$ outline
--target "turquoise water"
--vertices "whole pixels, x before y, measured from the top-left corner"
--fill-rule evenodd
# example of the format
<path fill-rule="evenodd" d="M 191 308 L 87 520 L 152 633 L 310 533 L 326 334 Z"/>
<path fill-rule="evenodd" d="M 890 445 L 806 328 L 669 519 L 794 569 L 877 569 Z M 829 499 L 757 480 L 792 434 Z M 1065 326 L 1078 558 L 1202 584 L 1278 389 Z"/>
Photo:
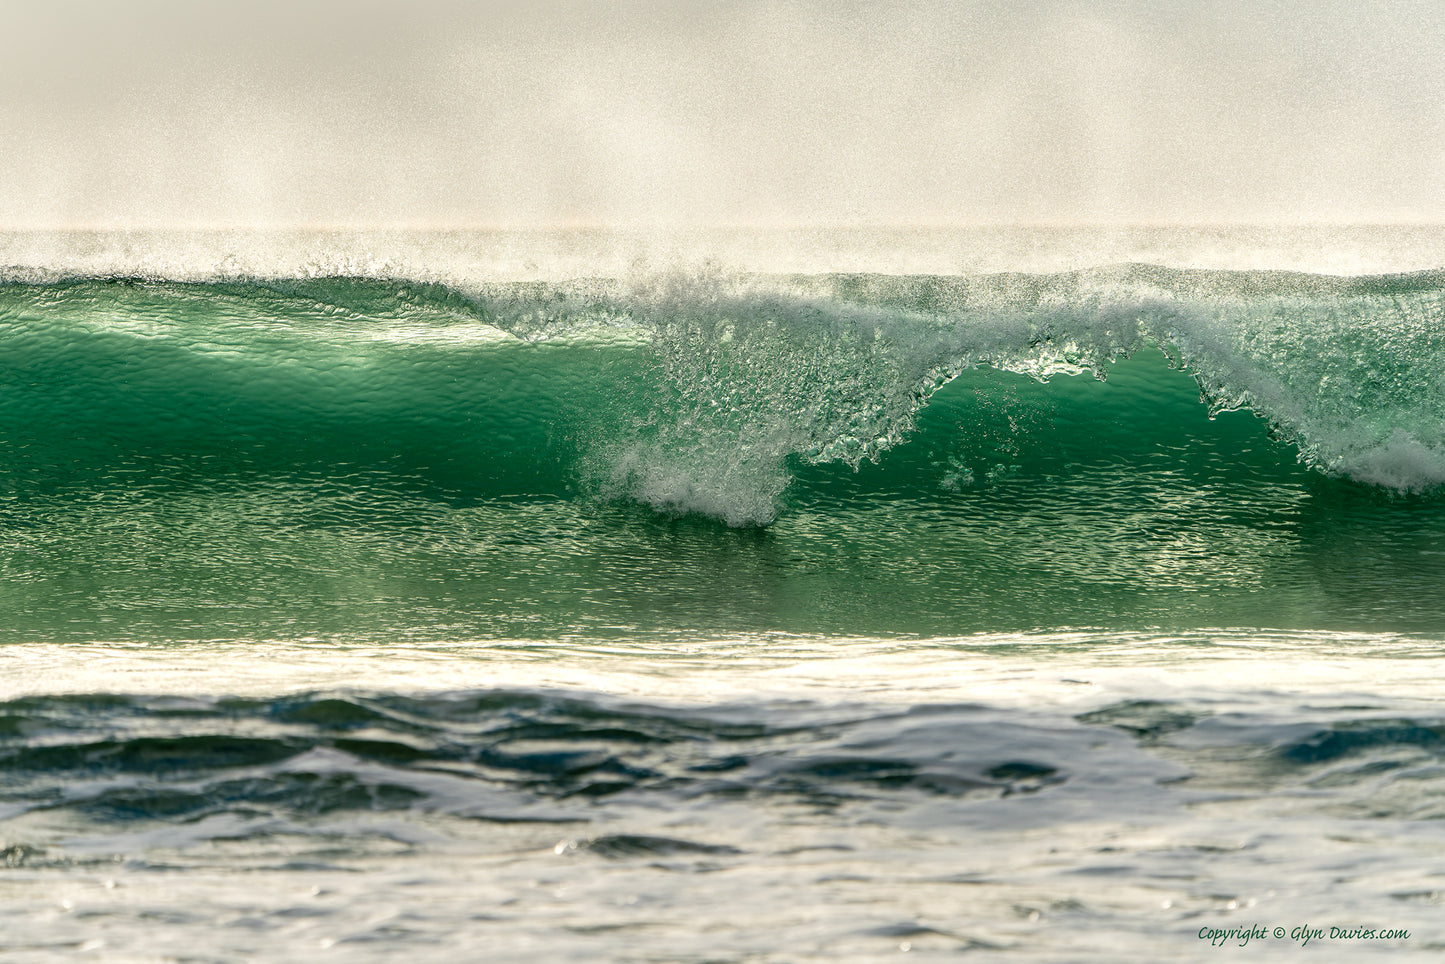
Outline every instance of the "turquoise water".
<path fill-rule="evenodd" d="M 730 272 L 716 267 L 544 281 L 445 280 L 385 272 L 235 275 L 77 274 L 42 264 L 13 269 L 0 292 L 0 654 L 11 668 L 0 698 L 0 837 L 11 959 L 203 960 L 494 956 L 498 959 L 791 960 L 958 954 L 1058 960 L 1218 954 L 1198 928 L 1364 920 L 1411 936 L 1317 941 L 1327 955 L 1438 953 L 1439 881 L 1423 855 L 1438 837 L 1442 716 L 1435 698 L 1445 610 L 1445 274 L 1348 276 L 1127 265 L 1065 272 L 943 275 Z"/>
<path fill-rule="evenodd" d="M 363 279 L 177 284 L 117 278 L 11 286 L 0 293 L 8 350 L 0 389 L 8 617 L 0 632 L 11 641 L 342 638 L 370 640 L 742 632 L 934 635 L 1081 628 L 1180 630 L 1205 627 L 1445 631 L 1442 481 L 1445 473 L 1445 328 L 1438 275 L 1346 283 L 1287 276 L 1132 272 L 1089 278 L 670 280 L 674 290 L 625 293 L 608 283 L 498 288 L 482 293 Z M 1229 293 L 1164 299 L 1159 283 Z"/>

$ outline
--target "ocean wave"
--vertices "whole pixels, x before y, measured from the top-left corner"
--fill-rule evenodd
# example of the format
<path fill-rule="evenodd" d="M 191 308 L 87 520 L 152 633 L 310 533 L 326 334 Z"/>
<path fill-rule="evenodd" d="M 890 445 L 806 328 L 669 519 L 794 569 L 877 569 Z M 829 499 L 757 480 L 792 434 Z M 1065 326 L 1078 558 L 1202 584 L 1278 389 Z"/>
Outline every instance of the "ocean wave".
<path fill-rule="evenodd" d="M 1119 360 L 1158 350 L 1168 365 L 1192 376 L 1210 413 L 1251 410 L 1319 472 L 1404 494 L 1430 492 L 1445 482 L 1445 276 L 1438 272 L 1363 278 L 1125 266 L 1059 274 L 920 277 L 877 275 L 767 276 L 701 272 L 464 287 L 400 278 L 327 277 L 174 281 L 146 278 L 14 278 L 0 287 L 2 428 L 23 464 L 75 465 L 101 451 L 158 452 L 184 462 L 200 450 L 234 465 L 240 442 L 258 460 L 324 465 L 344 442 L 386 460 L 424 439 L 460 471 L 476 470 L 468 445 L 491 454 L 481 478 L 495 477 L 515 492 L 580 486 L 607 497 L 631 498 L 669 513 L 701 512 L 735 525 L 768 524 L 782 511 L 796 466 L 837 461 L 857 468 L 917 436 L 919 414 L 943 387 L 969 372 L 986 367 L 1046 382 L 1061 374 L 1109 378 Z"/>

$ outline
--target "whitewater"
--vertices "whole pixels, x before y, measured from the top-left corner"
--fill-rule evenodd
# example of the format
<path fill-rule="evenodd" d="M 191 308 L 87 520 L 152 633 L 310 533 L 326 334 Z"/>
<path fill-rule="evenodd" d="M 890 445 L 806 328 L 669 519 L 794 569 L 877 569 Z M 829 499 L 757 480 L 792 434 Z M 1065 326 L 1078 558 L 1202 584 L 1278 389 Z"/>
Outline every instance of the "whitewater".
<path fill-rule="evenodd" d="M 1070 961 L 1308 952 L 1332 960 L 1438 958 L 1444 733 L 1438 656 L 1445 641 L 1445 231 L 1426 228 L 1035 228 L 690 232 L 32 232 L 0 236 L 0 866 L 6 960 L 421 960 L 864 961 L 909 957 Z"/>

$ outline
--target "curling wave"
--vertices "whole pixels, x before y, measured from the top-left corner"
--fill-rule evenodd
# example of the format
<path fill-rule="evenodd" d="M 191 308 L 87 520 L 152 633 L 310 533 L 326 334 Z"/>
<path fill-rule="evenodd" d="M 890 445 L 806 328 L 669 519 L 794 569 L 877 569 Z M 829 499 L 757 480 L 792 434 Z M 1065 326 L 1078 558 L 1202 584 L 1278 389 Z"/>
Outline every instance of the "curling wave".
<path fill-rule="evenodd" d="M 1211 272 L 1128 266 L 1062 274 L 966 277 L 685 275 L 459 288 L 404 280 L 344 277 L 180 282 L 134 278 L 16 279 L 0 288 L 2 428 L 13 444 L 9 471 L 82 464 L 102 453 L 146 453 L 198 467 L 197 451 L 224 465 L 242 460 L 327 465 L 343 448 L 383 460 L 413 455 L 515 492 L 565 490 L 572 482 L 673 512 L 701 512 L 740 526 L 776 519 L 795 464 L 876 461 L 916 432 L 919 412 L 942 387 L 979 366 L 1047 380 L 1086 372 L 1105 380 L 1118 360 L 1157 348 L 1170 366 L 1192 375 L 1210 412 L 1253 410 L 1309 467 L 1404 494 L 1433 490 L 1445 480 L 1445 274 L 1346 279 L 1272 272 Z"/>

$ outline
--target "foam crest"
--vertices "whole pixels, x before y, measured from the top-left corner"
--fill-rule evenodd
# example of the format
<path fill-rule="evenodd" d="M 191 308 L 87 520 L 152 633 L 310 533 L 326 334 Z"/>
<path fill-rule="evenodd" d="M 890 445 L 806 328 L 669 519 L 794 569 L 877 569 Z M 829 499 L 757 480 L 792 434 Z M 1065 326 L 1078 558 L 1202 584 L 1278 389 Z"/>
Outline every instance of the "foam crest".
<path fill-rule="evenodd" d="M 1246 408 L 1267 419 L 1280 437 L 1298 447 L 1301 460 L 1323 471 L 1404 493 L 1419 493 L 1445 482 L 1445 305 L 1440 288 L 1419 291 L 1404 289 L 1308 299 L 1297 296 L 1190 303 L 1164 336 L 1182 364 L 1195 375 L 1214 412 Z"/>

